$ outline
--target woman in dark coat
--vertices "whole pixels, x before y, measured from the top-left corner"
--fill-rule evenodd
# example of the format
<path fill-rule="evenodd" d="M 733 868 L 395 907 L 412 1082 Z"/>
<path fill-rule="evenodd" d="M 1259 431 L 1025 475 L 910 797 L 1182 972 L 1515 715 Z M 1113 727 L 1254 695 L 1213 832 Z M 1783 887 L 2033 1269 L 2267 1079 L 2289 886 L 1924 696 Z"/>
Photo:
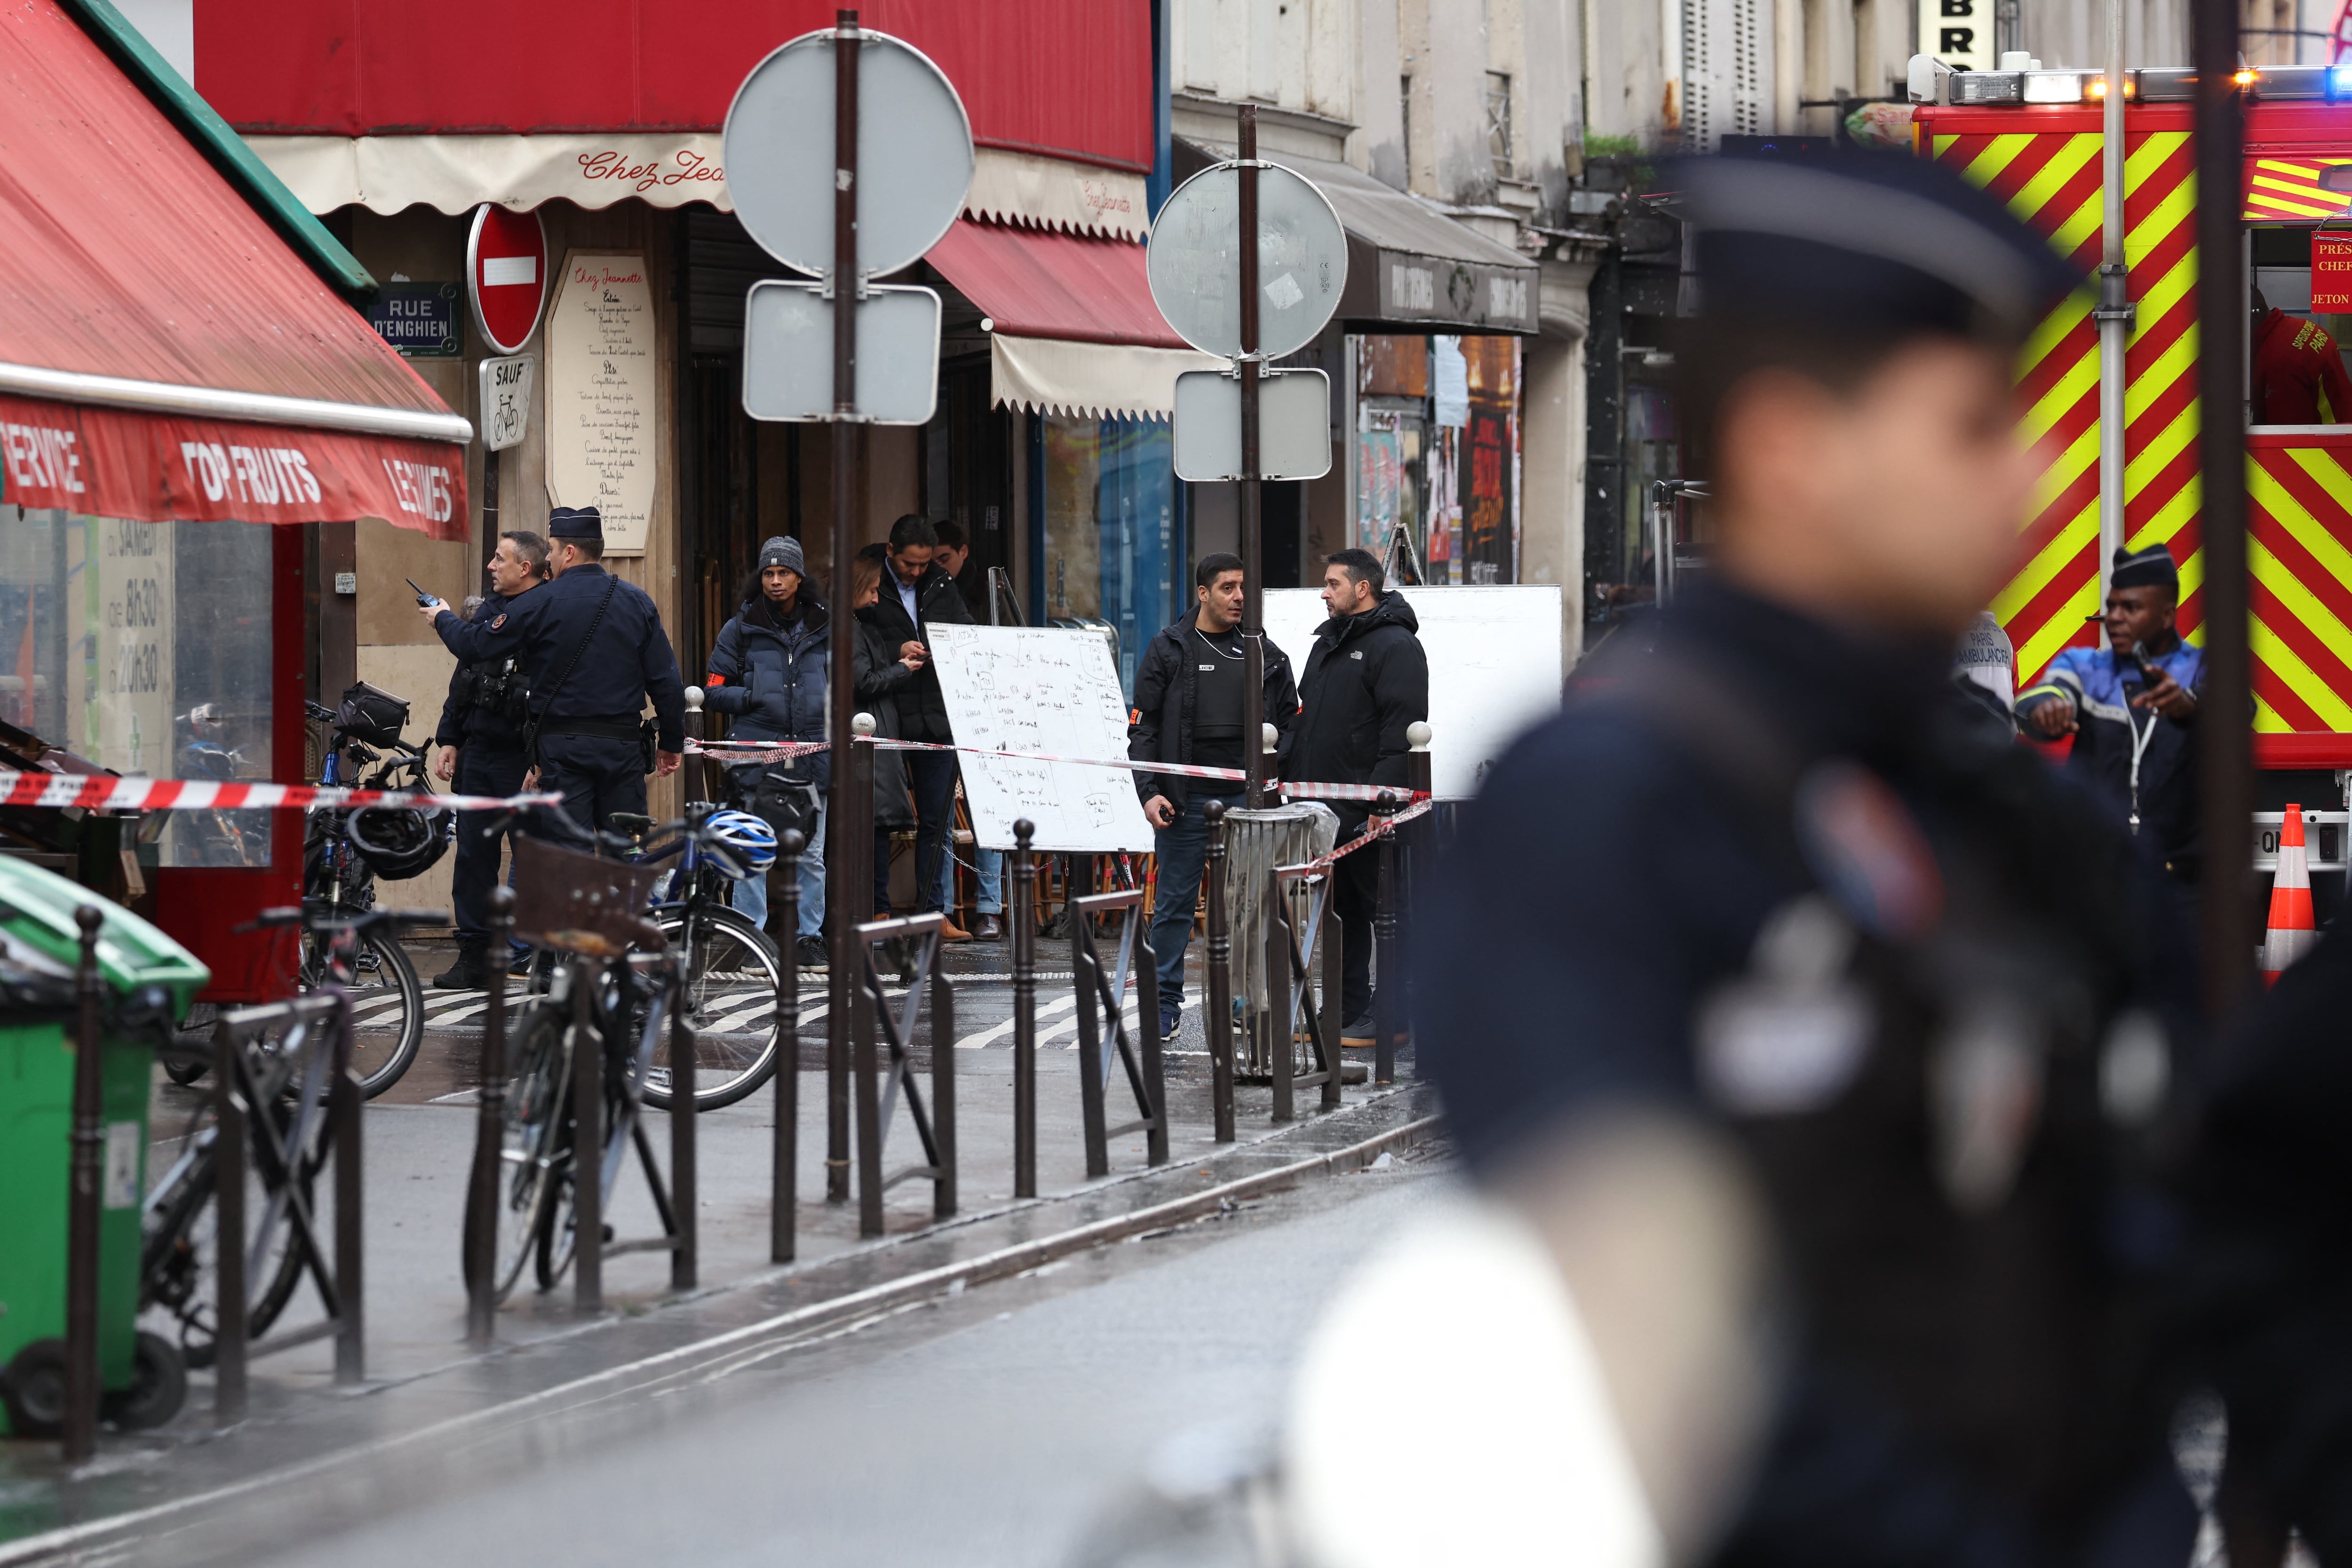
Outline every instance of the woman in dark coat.
<path fill-rule="evenodd" d="M 745 584 L 740 611 L 721 628 L 709 660 L 705 687 L 705 709 L 731 717 L 731 740 L 813 742 L 825 739 L 830 630 L 827 608 L 806 588 L 802 548 L 796 539 L 776 537 L 763 542 L 755 574 Z M 760 815 L 779 829 L 796 826 L 808 839 L 800 863 L 798 927 L 793 945 L 803 968 L 824 967 L 824 793 L 826 761 L 821 754 L 772 763 L 752 763 L 730 767 L 726 796 Z M 734 907 L 752 921 L 763 925 L 768 913 L 765 879 L 755 878 L 734 884 Z"/>
<path fill-rule="evenodd" d="M 862 553 L 852 561 L 849 598 L 856 619 L 855 689 L 858 710 L 874 718 L 877 736 L 899 738 L 900 727 L 896 697 L 913 683 L 927 658 L 919 645 L 909 650 L 898 644 L 877 624 L 872 610 L 878 601 L 883 564 L 878 558 Z M 902 752 L 878 749 L 875 753 L 875 875 L 877 919 L 889 915 L 888 868 L 891 833 L 917 826 L 909 798 Z"/>

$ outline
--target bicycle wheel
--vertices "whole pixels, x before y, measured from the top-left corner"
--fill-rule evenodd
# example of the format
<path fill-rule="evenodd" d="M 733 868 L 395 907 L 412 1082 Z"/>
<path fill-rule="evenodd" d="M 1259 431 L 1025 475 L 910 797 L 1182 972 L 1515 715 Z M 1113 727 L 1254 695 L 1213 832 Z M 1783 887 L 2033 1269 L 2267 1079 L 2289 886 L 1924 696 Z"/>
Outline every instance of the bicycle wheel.
<path fill-rule="evenodd" d="M 562 1018 L 558 1049 L 565 1065 L 556 1118 L 562 1129 L 561 1152 L 550 1164 L 549 1212 L 544 1222 L 536 1227 L 531 1247 L 541 1290 L 555 1289 L 573 1259 L 577 1184 L 581 1169 L 576 1122 L 572 1116 L 572 1097 L 576 1091 L 570 1070 L 577 1062 L 597 1058 L 602 1039 L 593 1026 L 578 1025 Z M 604 1120 L 607 1148 L 617 1130 L 612 1096 L 606 1092 Z"/>
<path fill-rule="evenodd" d="M 363 932 L 351 988 L 353 1005 L 352 1067 L 366 1098 L 373 1099 L 396 1083 L 415 1061 L 422 1041 L 425 1021 L 424 991 L 413 963 L 395 937 L 382 930 Z M 305 991 L 323 984 L 326 967 L 323 937 L 306 933 L 302 979 Z"/>
<path fill-rule="evenodd" d="M 143 1206 L 140 1310 L 164 1318 L 189 1367 L 211 1366 L 216 1356 L 218 1235 L 216 1125 L 208 1105 L 194 1118 L 177 1152 Z M 288 1307 L 299 1283 L 304 1259 L 292 1226 L 280 1224 L 270 1237 L 268 1253 L 248 1275 L 261 1283 L 247 1303 L 247 1338 L 258 1340 L 271 1328 Z M 307 1208 L 315 1194 L 315 1178 L 326 1157 L 325 1139 L 297 1169 L 297 1187 Z M 261 1213 L 268 1193 L 254 1156 L 248 1153 L 246 1205 L 248 1220 Z"/>
<path fill-rule="evenodd" d="M 570 1131 L 569 1110 L 570 1057 L 565 1046 L 562 1011 L 543 1002 L 521 1009 L 510 1032 L 508 1047 L 516 1070 L 505 1098 L 497 1208 L 501 1229 L 494 1253 L 496 1300 L 504 1300 L 534 1253 L 550 1215 L 552 1199 L 569 1161 Z M 468 1204 L 467 1223 L 472 1224 L 473 1208 Z"/>
<path fill-rule="evenodd" d="M 782 956 L 765 933 L 732 910 L 710 906 L 696 914 L 690 928 L 686 909 L 669 905 L 652 916 L 673 951 L 682 954 L 686 963 L 684 1006 L 695 1042 L 695 1103 L 699 1111 L 736 1103 L 767 1081 L 775 1070 L 777 1041 L 774 1009 L 783 975 Z M 657 1110 L 670 1108 L 671 1040 L 667 1032 L 656 1044 L 641 1095 L 646 1105 Z"/>

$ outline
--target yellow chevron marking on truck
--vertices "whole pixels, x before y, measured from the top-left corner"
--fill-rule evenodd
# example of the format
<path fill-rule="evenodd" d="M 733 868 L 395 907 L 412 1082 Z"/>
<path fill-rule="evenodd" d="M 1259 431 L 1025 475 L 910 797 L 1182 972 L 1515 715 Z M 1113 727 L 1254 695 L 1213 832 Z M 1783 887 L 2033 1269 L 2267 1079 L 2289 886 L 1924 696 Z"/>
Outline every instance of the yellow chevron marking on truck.
<path fill-rule="evenodd" d="M 2178 416 L 2127 460 L 2124 473 L 2126 501 L 2134 498 L 2197 437 L 2200 404 L 2193 400 Z"/>
<path fill-rule="evenodd" d="M 2193 177 L 2184 177 L 2147 216 L 2127 233 L 2126 242 L 2126 263 L 2135 265 L 2153 251 L 2194 211 L 2195 184 Z"/>
<path fill-rule="evenodd" d="M 2091 290 L 2082 289 L 2071 294 L 2046 316 L 2029 337 L 2019 356 L 2017 374 L 2020 380 L 2065 340 L 2068 334 L 2087 319 L 2096 301 Z"/>
<path fill-rule="evenodd" d="M 2248 539 L 2249 571 L 2252 578 L 2277 597 L 2294 619 L 2348 668 L 2352 668 L 2352 633 L 2260 540 Z"/>
<path fill-rule="evenodd" d="M 2133 537 L 2130 547 L 2137 549 L 2147 542 L 2169 542 L 2190 519 L 2197 515 L 2201 499 L 2201 477 L 2192 469 L 2184 479 L 2179 488 Z M 2187 567 L 2184 563 L 2181 597 L 2186 600 L 2193 586 L 2186 576 Z"/>
<path fill-rule="evenodd" d="M 1988 606 L 1995 618 L 2006 624 L 2022 612 L 2070 561 L 2098 536 L 2096 500 L 2085 507 L 2037 551 Z"/>
<path fill-rule="evenodd" d="M 2144 412 L 2168 392 L 2175 383 L 2193 366 L 2196 358 L 2194 333 L 2182 333 L 2141 372 L 2140 375 L 2127 384 L 2125 401 L 2126 426 L 2137 422 Z"/>
<path fill-rule="evenodd" d="M 2021 531 L 2058 502 L 2065 490 L 2098 461 L 2099 426 L 2095 419 L 2035 478 L 2029 498 Z"/>
<path fill-rule="evenodd" d="M 2155 174 L 2189 143 L 2190 133 L 2180 132 L 2161 132 L 2148 134 L 2139 144 L 2127 152 L 2125 167 L 2125 184 L 2127 194 L 2137 192 L 2142 184 Z"/>
<path fill-rule="evenodd" d="M 2192 249 L 2142 295 L 2139 303 L 2138 325 L 2132 335 L 2133 342 L 2161 324 L 2176 310 L 2184 305 L 2194 288 L 2197 276 L 2196 254 Z M 2185 337 L 2193 346 L 2196 330 L 2193 319 L 2185 329 Z"/>
<path fill-rule="evenodd" d="M 2096 576 L 2093 575 L 2067 598 L 2049 621 L 2017 646 L 2017 670 L 2039 672 L 2055 655 L 2070 643 L 2084 626 L 2085 617 L 2097 610 Z"/>
<path fill-rule="evenodd" d="M 2254 662 L 2294 693 L 2334 731 L 2352 731 L 2352 709 L 2284 641 L 2268 627 L 2258 614 L 2250 616 L 2249 650 Z"/>
<path fill-rule="evenodd" d="M 2096 388 L 2099 372 L 2098 356 L 2095 352 L 2082 354 L 2021 418 L 2020 425 L 2021 435 L 2029 442 L 2041 440 L 2073 408 Z"/>
<path fill-rule="evenodd" d="M 2102 139 L 2098 133 L 2083 133 L 2067 137 L 2039 171 L 2029 179 L 2009 201 L 2012 211 L 2028 219 L 2040 211 L 2083 166 L 2101 151 Z"/>
<path fill-rule="evenodd" d="M 2022 152 L 2036 140 L 2034 132 L 2003 133 L 1991 138 L 1984 149 L 1960 170 L 1964 176 L 1981 186 L 1990 184 Z"/>
<path fill-rule="evenodd" d="M 2265 732 L 2292 732 L 2290 728 L 2280 715 L 2257 693 L 2254 697 L 2255 718 L 2253 726 L 2256 731 Z"/>

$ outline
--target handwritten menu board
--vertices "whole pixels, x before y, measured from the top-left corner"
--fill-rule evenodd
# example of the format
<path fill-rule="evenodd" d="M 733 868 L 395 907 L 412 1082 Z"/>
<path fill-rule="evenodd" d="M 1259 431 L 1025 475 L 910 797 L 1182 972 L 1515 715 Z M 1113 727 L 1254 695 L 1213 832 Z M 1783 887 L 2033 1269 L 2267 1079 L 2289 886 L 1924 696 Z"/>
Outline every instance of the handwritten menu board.
<path fill-rule="evenodd" d="M 656 490 L 656 339 L 654 303 L 643 255 L 568 252 L 546 327 L 547 483 L 553 505 L 599 509 L 608 554 L 645 553 Z"/>
<path fill-rule="evenodd" d="M 954 736 L 960 745 L 1064 757 L 1123 759 L 1127 753 L 1127 711 L 1108 643 L 1096 632 L 1076 629 L 934 625 L 927 632 Z M 1042 851 L 1150 851 L 1154 840 L 1129 770 L 966 753 L 959 757 L 975 838 L 984 847 L 1012 848 L 1013 821 L 1025 816 L 1036 826 L 1032 847 Z"/>

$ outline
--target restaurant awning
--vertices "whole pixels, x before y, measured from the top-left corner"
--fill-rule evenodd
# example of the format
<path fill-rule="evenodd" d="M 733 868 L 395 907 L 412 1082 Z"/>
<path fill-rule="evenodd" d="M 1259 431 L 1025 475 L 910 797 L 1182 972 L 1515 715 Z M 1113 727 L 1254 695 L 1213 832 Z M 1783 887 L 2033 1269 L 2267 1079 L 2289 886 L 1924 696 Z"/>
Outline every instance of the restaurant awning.
<path fill-rule="evenodd" d="M 1479 334 L 1495 333 L 1536 334 L 1539 329 L 1538 268 L 1533 261 L 1406 193 L 1395 189 L 1349 164 L 1277 153 L 1268 157 L 1315 183 L 1333 205 L 1349 241 L 1349 276 L 1337 315 L 1353 327 Z M 1177 170 L 1180 180 L 1210 163 L 1238 156 L 1233 147 L 1180 139 Z"/>
<path fill-rule="evenodd" d="M 0 499 L 10 504 L 144 521 L 220 520 L 285 523 L 375 517 L 440 538 L 465 537 L 464 448 L 473 432 L 286 243 L 55 0 L 27 0 L 0 15 L 0 226 L 9 237 L 0 247 Z"/>
<path fill-rule="evenodd" d="M 960 219 L 925 259 L 992 320 L 992 401 L 1041 413 L 1158 419 L 1171 415 L 1175 376 L 1183 370 L 1221 367 L 1224 362 L 1185 346 L 1151 301 L 1141 244 L 997 226 Z"/>

